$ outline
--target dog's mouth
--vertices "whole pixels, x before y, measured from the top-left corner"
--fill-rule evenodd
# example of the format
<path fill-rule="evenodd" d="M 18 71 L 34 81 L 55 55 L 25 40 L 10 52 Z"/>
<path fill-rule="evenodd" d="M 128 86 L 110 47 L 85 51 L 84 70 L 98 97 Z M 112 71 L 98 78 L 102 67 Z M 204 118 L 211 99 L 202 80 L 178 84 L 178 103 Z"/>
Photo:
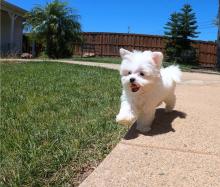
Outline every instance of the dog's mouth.
<path fill-rule="evenodd" d="M 140 88 L 140 86 L 136 84 L 132 83 L 130 86 L 132 92 L 137 92 Z"/>

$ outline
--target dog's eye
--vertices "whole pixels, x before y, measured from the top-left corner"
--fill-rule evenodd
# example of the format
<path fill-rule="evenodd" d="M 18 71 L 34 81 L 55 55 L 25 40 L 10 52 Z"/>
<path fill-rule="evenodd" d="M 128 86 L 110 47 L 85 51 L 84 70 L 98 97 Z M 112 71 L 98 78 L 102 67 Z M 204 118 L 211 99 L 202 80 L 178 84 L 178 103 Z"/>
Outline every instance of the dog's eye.
<path fill-rule="evenodd" d="M 128 75 L 132 74 L 131 73 L 131 71 L 128 71 Z"/>
<path fill-rule="evenodd" d="M 142 72 L 139 73 L 141 74 L 139 75 L 144 76 L 144 73 Z"/>

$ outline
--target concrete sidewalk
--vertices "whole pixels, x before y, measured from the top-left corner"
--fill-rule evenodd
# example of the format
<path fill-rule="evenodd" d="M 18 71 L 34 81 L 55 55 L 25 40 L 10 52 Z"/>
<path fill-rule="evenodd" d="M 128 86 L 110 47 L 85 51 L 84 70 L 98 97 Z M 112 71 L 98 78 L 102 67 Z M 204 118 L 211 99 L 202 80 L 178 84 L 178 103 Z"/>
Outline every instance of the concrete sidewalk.
<path fill-rule="evenodd" d="M 50 59 L 14 59 L 0 58 L 0 61 L 13 62 L 23 63 L 28 62 L 37 62 L 41 61 L 52 62 L 60 62 L 70 64 L 75 64 L 79 65 L 92 66 L 105 68 L 109 69 L 118 70 L 120 66 L 119 64 L 102 63 L 96 62 L 80 61 L 71 60 L 67 59 L 68 60 L 56 59 L 58 60 Z"/>
<path fill-rule="evenodd" d="M 187 187 L 197 186 L 220 187 L 220 76 L 195 73 L 183 73 L 183 83 L 178 85 L 176 90 L 177 98 L 177 104 L 175 110 L 171 114 L 166 114 L 163 108 L 159 108 L 156 114 L 156 118 L 153 125 L 152 131 L 146 135 L 140 134 L 133 127 L 121 141 L 107 157 L 95 170 L 79 187 L 134 187 L 132 186 L 143 187 L 147 186 L 154 187 L 164 186 Z"/>

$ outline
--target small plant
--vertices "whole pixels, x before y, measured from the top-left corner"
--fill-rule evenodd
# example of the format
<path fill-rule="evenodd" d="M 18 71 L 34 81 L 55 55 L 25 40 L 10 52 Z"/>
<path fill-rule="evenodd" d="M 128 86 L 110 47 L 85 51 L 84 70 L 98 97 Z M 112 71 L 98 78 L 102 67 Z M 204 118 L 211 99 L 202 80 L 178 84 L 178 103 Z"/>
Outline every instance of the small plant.
<path fill-rule="evenodd" d="M 164 32 L 168 39 L 165 47 L 166 57 L 168 61 L 173 61 L 179 63 L 194 63 L 197 61 L 196 54 L 196 49 L 191 46 L 191 39 L 194 38 L 198 37 L 197 34 L 199 34 L 196 30 L 198 26 L 196 25 L 197 23 L 195 13 L 192 12 L 192 8 L 189 4 L 185 4 L 179 13 L 175 12 L 171 15 L 169 20 L 166 24 L 164 28 L 165 28 L 165 32 Z"/>

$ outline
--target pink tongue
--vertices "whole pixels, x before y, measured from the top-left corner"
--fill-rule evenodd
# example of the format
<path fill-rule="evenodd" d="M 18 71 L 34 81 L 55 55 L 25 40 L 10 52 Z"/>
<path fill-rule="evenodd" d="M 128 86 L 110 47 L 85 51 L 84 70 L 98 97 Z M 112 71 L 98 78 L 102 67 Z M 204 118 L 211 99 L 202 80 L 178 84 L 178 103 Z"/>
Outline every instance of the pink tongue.
<path fill-rule="evenodd" d="M 139 86 L 138 86 L 134 84 L 132 84 L 131 87 L 132 92 L 137 92 L 139 90 Z"/>

